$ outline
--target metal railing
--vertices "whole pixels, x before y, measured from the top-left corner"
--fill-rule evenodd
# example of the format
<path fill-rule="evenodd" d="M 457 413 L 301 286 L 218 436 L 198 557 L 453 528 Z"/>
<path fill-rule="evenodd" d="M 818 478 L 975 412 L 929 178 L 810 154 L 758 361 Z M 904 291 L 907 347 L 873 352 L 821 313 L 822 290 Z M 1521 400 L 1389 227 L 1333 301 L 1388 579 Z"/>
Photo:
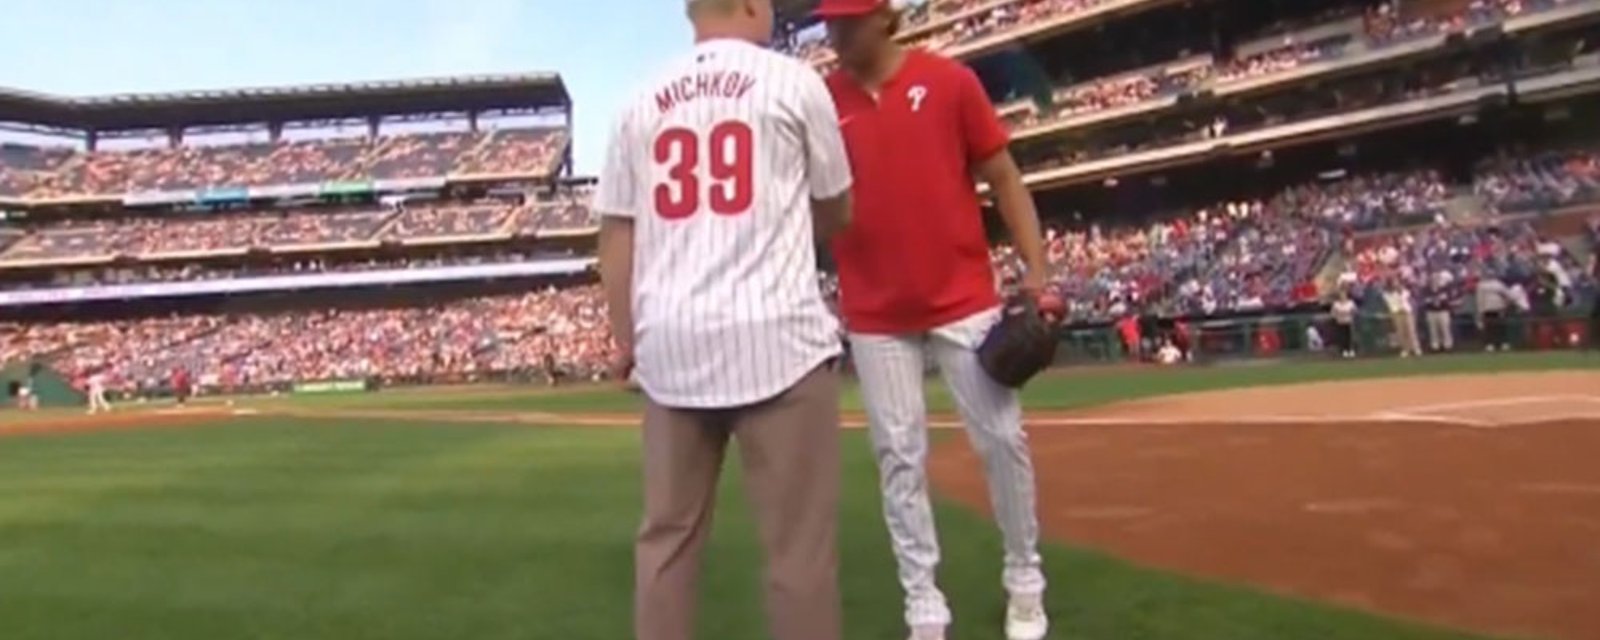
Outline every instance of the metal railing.
<path fill-rule="evenodd" d="M 1124 362 L 1148 359 L 1163 340 L 1170 339 L 1187 347 L 1192 361 L 1338 355 L 1333 344 L 1334 321 L 1325 311 L 1200 320 L 1181 324 L 1185 328 L 1159 331 L 1155 336 L 1141 334 L 1139 345 L 1127 345 L 1116 325 L 1064 328 L 1056 357 L 1060 365 Z M 1588 306 L 1568 306 L 1555 315 L 1541 316 L 1515 312 L 1504 319 L 1508 337 L 1513 350 L 1537 350 L 1594 347 L 1600 336 L 1592 336 L 1591 312 Z M 1388 314 L 1360 314 L 1353 326 L 1353 344 L 1358 355 L 1394 355 L 1400 352 L 1394 337 L 1394 324 Z M 1473 314 L 1455 313 L 1451 315 L 1452 352 L 1484 350 L 1484 331 Z M 1413 315 L 1422 349 L 1431 350 L 1424 312 Z M 1323 349 L 1315 350 L 1310 330 L 1314 328 Z"/>

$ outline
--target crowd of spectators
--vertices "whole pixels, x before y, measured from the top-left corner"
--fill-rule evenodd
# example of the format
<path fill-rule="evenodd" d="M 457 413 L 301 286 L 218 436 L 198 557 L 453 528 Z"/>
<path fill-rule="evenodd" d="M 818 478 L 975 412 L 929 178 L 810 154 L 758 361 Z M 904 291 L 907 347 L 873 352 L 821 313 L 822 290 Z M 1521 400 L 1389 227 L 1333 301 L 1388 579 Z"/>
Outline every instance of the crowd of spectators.
<path fill-rule="evenodd" d="M 1540 235 L 1527 220 L 1497 219 L 1489 224 L 1441 218 L 1420 225 L 1339 240 L 1350 219 L 1323 213 L 1329 201 L 1363 202 L 1367 215 L 1407 220 L 1407 199 L 1390 197 L 1395 189 L 1434 193 L 1436 178 L 1422 172 L 1350 178 L 1288 188 L 1269 199 L 1228 202 L 1138 225 L 1090 225 L 1079 230 L 1050 226 L 1045 239 L 1053 289 L 1069 302 L 1069 323 L 1104 323 L 1138 315 L 1201 317 L 1296 308 L 1329 297 L 1316 281 L 1330 255 L 1342 246 L 1348 270 L 1331 283 L 1372 307 L 1382 307 L 1382 289 L 1394 281 L 1417 291 L 1442 283 L 1453 285 L 1460 305 L 1480 277 L 1489 273 L 1515 286 L 1545 277 L 1573 297 L 1595 290 L 1578 257 L 1556 239 Z M 0 361 L 38 356 L 72 376 L 103 372 L 116 390 L 133 391 L 158 387 L 175 367 L 189 370 L 202 385 L 218 389 L 281 388 L 297 381 L 368 376 L 391 382 L 480 379 L 519 374 L 531 379 L 543 379 L 547 359 L 567 377 L 592 378 L 602 373 L 609 357 L 604 308 L 597 288 L 591 285 L 401 308 L 303 311 L 264 314 L 164 316 L 132 321 L 14 325 L 0 324 Z M 1003 281 L 1014 276 L 1015 254 L 1002 244 L 992 254 Z M 837 282 L 823 274 L 818 284 L 829 297 L 837 294 Z M 324 265 L 308 263 L 293 267 L 319 271 Z M 369 268 L 393 268 L 393 263 L 371 262 Z"/>
<path fill-rule="evenodd" d="M 1170 296 L 1170 284 L 1201 269 L 1226 240 L 1235 221 L 1226 215 L 1214 216 L 1205 210 L 1194 214 L 1139 226 L 1105 229 L 1095 224 L 1083 231 L 1052 231 L 1047 237 L 1047 256 L 1053 270 L 1052 287 L 1068 304 L 1067 322 L 1105 322 L 1142 309 L 1162 306 Z"/>
<path fill-rule="evenodd" d="M 509 375 L 543 378 L 552 363 L 556 374 L 570 379 L 592 379 L 603 373 L 611 358 L 603 301 L 596 285 L 452 301 L 432 306 L 350 310 L 330 309 L 269 314 L 176 316 L 124 321 L 16 325 L 0 323 L 0 361 L 41 359 L 75 380 L 99 372 L 112 390 L 130 394 L 159 389 L 175 369 L 186 369 L 203 388 L 220 391 L 282 389 L 296 382 L 367 377 L 389 383 L 474 380 Z"/>
<path fill-rule="evenodd" d="M 17 290 L 74 287 L 88 287 L 163 282 L 191 282 L 224 280 L 253 277 L 418 269 L 437 267 L 516 263 L 576 257 L 572 252 L 546 251 L 491 251 L 482 253 L 359 259 L 331 259 L 320 257 L 239 266 L 206 264 L 193 262 L 132 264 L 100 267 L 55 269 L 36 278 L 17 277 L 0 282 L 0 290 Z"/>
<path fill-rule="evenodd" d="M 1290 187 L 1265 200 L 1226 202 L 1142 224 L 1069 230 L 1053 227 L 1047 230 L 1047 255 L 1053 272 L 1052 285 L 1068 304 L 1070 322 L 1107 322 L 1131 313 L 1153 310 L 1165 315 L 1211 315 L 1288 308 L 1317 301 L 1320 294 L 1315 278 L 1348 233 L 1377 227 L 1426 223 L 1441 215 L 1450 192 L 1436 172 L 1420 171 L 1346 177 Z M 1009 245 L 996 247 L 993 258 L 1002 280 L 1013 278 L 1016 259 Z"/>
<path fill-rule="evenodd" d="M 1321 181 L 1287 189 L 1276 197 L 1275 207 L 1292 212 L 1299 218 L 1328 224 L 1340 229 L 1365 230 L 1381 226 L 1395 226 L 1430 222 L 1444 214 L 1450 191 L 1439 172 L 1431 170 L 1358 175 L 1334 181 Z"/>
<path fill-rule="evenodd" d="M 1470 28 L 1527 14 L 1556 8 L 1579 0 L 1469 0 L 1452 11 L 1434 15 L 1409 13 L 1403 8 L 1397 9 L 1394 2 L 1387 2 L 1369 11 L 1366 17 L 1366 30 L 1372 43 L 1376 46 L 1398 43 L 1422 37 Z"/>
<path fill-rule="evenodd" d="M 1546 275 L 1570 302 L 1592 294 L 1596 284 L 1586 271 L 1580 258 L 1558 239 L 1542 235 L 1526 220 L 1477 224 L 1463 224 L 1450 221 L 1371 238 L 1353 248 L 1337 284 L 1364 306 L 1381 307 L 1383 289 L 1393 282 L 1410 291 L 1419 301 L 1430 287 L 1445 290 L 1450 304 L 1457 311 L 1470 307 L 1471 292 L 1479 279 L 1490 274 L 1516 288 L 1529 287 Z"/>
<path fill-rule="evenodd" d="M 527 206 L 511 200 L 487 200 L 476 202 L 445 202 L 413 201 L 393 207 L 294 209 L 238 213 L 175 213 L 160 217 L 139 217 L 107 221 L 62 221 L 28 229 L 26 233 L 0 232 L 0 261 L 15 262 L 122 255 L 131 256 L 267 247 L 348 243 L 388 239 L 411 240 L 440 237 L 485 236 L 519 231 L 527 233 L 543 229 L 574 229 L 593 224 L 586 199 L 572 196 Z"/>
<path fill-rule="evenodd" d="M 11 145 L 0 147 L 0 195 L 34 198 L 53 198 L 86 195 L 114 195 L 143 192 L 428 177 L 467 174 L 549 174 L 561 160 L 568 141 L 566 131 L 558 127 L 467 132 L 440 132 L 231 145 L 203 145 L 81 152 Z"/>
<path fill-rule="evenodd" d="M 1317 301 L 1319 294 L 1315 279 L 1335 244 L 1333 231 L 1322 226 L 1306 223 L 1275 203 L 1252 202 L 1235 205 L 1236 228 L 1230 240 L 1223 244 L 1195 278 L 1179 283 L 1168 314 L 1208 316 L 1220 313 L 1246 313 L 1274 309 L 1291 309 Z"/>
<path fill-rule="evenodd" d="M 1471 83 L 1490 80 L 1495 68 L 1482 62 L 1453 58 L 1440 58 L 1421 63 L 1414 71 L 1404 76 L 1389 74 L 1367 74 L 1338 79 L 1313 96 L 1296 93 L 1269 96 L 1261 100 L 1238 104 L 1220 104 L 1211 108 L 1163 114 L 1151 120 L 1131 121 L 1085 131 L 1081 139 L 1046 138 L 1024 139 L 1018 147 L 1017 158 L 1026 171 L 1037 171 L 1253 132 L 1270 127 L 1440 95 L 1477 86 Z"/>
<path fill-rule="evenodd" d="M 1219 83 L 1226 83 L 1272 75 L 1292 70 L 1306 64 L 1339 57 L 1345 53 L 1354 40 L 1351 34 L 1340 34 L 1308 42 L 1298 42 L 1288 37 L 1281 46 L 1267 49 L 1251 55 L 1236 58 L 1219 66 L 1214 75 Z"/>
<path fill-rule="evenodd" d="M 1017 102 L 1002 106 L 1002 113 L 1013 129 L 1031 126 L 1141 103 L 1159 97 L 1173 95 L 1191 89 L 1208 77 L 1212 69 L 1208 63 L 1154 69 L 1091 81 L 1054 90 L 1051 105 L 1042 108 L 1032 103 Z"/>
<path fill-rule="evenodd" d="M 552 194 L 541 194 L 519 215 L 514 223 L 519 232 L 528 235 L 543 231 L 550 232 L 568 232 L 594 229 L 598 224 L 595 214 L 588 205 L 592 197 L 592 187 L 580 186 L 562 189 Z"/>
<path fill-rule="evenodd" d="M 930 0 L 925 3 L 911 7 L 902 16 L 901 31 L 916 33 L 902 41 L 909 46 L 938 50 L 956 46 L 1011 29 L 1090 10 L 1102 4 L 1108 0 L 1004 0 L 998 2 L 979 0 Z M 815 38 L 788 43 L 790 52 L 814 64 L 820 64 L 831 61 L 835 55 L 822 39 Z"/>
<path fill-rule="evenodd" d="M 392 239 L 446 238 L 481 236 L 503 233 L 511 217 L 516 215 L 521 206 L 506 202 L 487 201 L 476 203 L 436 203 L 430 204 L 408 203 L 380 233 L 383 238 Z"/>
<path fill-rule="evenodd" d="M 1590 148 L 1561 151 L 1548 151 L 1527 156 L 1505 156 L 1486 162 L 1479 170 L 1474 190 L 1496 211 L 1509 213 L 1556 208 L 1600 199 L 1600 154 Z"/>
<path fill-rule="evenodd" d="M 1027 127 L 1142 103 L 1200 89 L 1210 81 L 1219 85 L 1280 74 L 1311 63 L 1339 58 L 1354 52 L 1381 47 L 1419 35 L 1430 35 L 1452 28 L 1475 25 L 1557 7 L 1574 0 L 1473 0 L 1444 15 L 1401 19 L 1395 8 L 1386 4 L 1368 13 L 1364 30 L 1324 34 L 1305 41 L 1293 33 L 1284 35 L 1273 45 L 1233 59 L 1211 54 L 1153 69 L 1073 84 L 1052 90 L 1052 104 L 1040 107 L 1025 99 L 1010 103 L 1001 108 L 1013 128 Z M 1080 10 L 1096 3 L 1086 3 Z"/>

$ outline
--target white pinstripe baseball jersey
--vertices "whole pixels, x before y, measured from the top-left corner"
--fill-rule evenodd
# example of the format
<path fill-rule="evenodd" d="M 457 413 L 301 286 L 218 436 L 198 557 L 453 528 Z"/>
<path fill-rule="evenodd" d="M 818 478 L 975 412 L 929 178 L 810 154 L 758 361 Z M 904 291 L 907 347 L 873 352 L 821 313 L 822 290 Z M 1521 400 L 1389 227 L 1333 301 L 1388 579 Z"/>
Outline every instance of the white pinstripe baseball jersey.
<path fill-rule="evenodd" d="M 630 101 L 618 119 L 592 204 L 601 215 L 629 217 L 634 221 L 633 309 L 636 374 L 641 387 L 654 401 L 670 407 L 705 408 L 742 406 L 778 395 L 824 361 L 838 354 L 837 325 L 818 291 L 810 200 L 836 197 L 851 186 L 851 175 L 831 97 L 818 75 L 801 62 L 739 40 L 713 40 L 700 43 Z"/>

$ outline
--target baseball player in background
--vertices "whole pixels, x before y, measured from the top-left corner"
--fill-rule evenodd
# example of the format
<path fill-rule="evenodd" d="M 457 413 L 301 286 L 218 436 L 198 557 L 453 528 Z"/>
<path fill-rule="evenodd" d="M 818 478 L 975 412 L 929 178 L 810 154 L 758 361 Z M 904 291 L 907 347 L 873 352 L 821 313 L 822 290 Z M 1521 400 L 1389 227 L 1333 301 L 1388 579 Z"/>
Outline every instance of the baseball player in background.
<path fill-rule="evenodd" d="M 928 495 L 925 468 L 927 445 L 923 374 L 930 356 L 948 384 L 975 448 L 984 461 L 993 508 L 1005 541 L 1003 585 L 1010 597 L 1004 626 L 1009 640 L 1039 640 L 1047 634 L 1033 472 L 1016 392 L 992 380 L 981 367 L 975 349 L 999 319 L 1000 305 L 973 175 L 989 184 L 1026 269 L 1019 281 L 1022 290 L 1038 296 L 1044 286 L 1045 254 L 1036 210 L 1007 147 L 1009 139 L 976 75 L 961 63 L 921 50 L 902 48 L 892 40 L 900 16 L 886 0 L 822 0 L 816 12 L 825 22 L 841 67 L 826 79 L 836 104 L 855 179 L 855 209 L 851 225 L 831 245 L 840 276 L 841 309 L 866 407 L 879 468 L 884 510 L 906 597 L 906 621 L 915 640 L 941 640 L 952 616 L 934 577 L 940 553 Z"/>
<path fill-rule="evenodd" d="M 850 172 L 831 101 L 822 80 L 804 64 L 763 48 L 773 30 L 771 0 L 688 0 L 697 43 L 623 107 L 592 202 L 602 219 L 599 246 L 600 268 L 618 353 L 617 380 L 633 376 L 647 400 L 643 428 L 644 514 L 636 542 L 635 636 L 641 640 L 688 640 L 692 635 L 700 555 L 710 531 L 718 478 L 729 439 L 736 440 L 766 557 L 766 599 L 772 637 L 778 640 L 838 640 L 841 636 L 836 537 L 839 482 L 838 326 L 817 286 L 815 242 L 845 225 L 849 214 Z"/>
<path fill-rule="evenodd" d="M 111 406 L 106 397 L 106 378 L 104 372 L 97 372 L 90 375 L 87 381 L 88 413 L 111 412 Z"/>

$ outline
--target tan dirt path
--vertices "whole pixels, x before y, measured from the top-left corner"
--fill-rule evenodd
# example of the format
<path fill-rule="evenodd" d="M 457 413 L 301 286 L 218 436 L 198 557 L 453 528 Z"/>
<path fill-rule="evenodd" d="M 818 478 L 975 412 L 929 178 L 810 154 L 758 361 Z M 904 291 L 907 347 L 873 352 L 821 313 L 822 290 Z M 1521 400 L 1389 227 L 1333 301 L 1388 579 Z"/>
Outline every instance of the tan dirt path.
<path fill-rule="evenodd" d="M 1046 535 L 1182 573 L 1256 584 L 1277 591 L 1484 632 L 1575 640 L 1600 638 L 1600 616 L 1584 615 L 1600 595 L 1600 464 L 1600 373 L 1517 374 L 1340 382 L 1170 396 L 1076 412 L 1073 418 L 1097 422 L 1094 428 L 1030 426 L 1040 489 L 1040 516 Z M 929 464 L 934 483 L 942 494 L 986 511 L 987 492 L 977 459 L 962 437 L 938 443 Z M 1238 417 L 1274 418 L 1249 424 Z"/>

